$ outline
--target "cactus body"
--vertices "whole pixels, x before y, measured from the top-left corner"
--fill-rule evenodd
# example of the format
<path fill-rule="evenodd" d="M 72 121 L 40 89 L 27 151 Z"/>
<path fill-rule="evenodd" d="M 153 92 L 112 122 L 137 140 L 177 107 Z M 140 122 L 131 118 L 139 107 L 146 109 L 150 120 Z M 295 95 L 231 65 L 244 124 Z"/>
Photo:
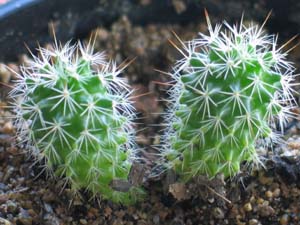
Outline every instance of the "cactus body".
<path fill-rule="evenodd" d="M 189 42 L 182 51 L 184 58 L 178 62 L 172 75 L 176 83 L 170 90 L 170 108 L 167 114 L 167 128 L 163 140 L 163 154 L 169 161 L 169 165 L 186 179 L 196 175 L 205 175 L 212 177 L 219 173 L 223 173 L 227 177 L 237 174 L 240 170 L 240 163 L 244 161 L 251 162 L 260 162 L 256 152 L 256 143 L 258 139 L 271 140 L 276 141 L 278 134 L 274 131 L 278 123 L 282 128 L 292 114 L 290 112 L 294 99 L 292 95 L 293 90 L 290 83 L 293 79 L 293 66 L 285 59 L 286 54 L 276 49 L 276 36 L 265 35 L 260 27 L 253 25 L 247 27 L 243 25 L 230 27 L 226 22 L 224 31 L 219 24 L 213 29 L 207 16 L 209 35 L 200 34 L 200 38 Z"/>
<path fill-rule="evenodd" d="M 128 181 L 128 176 L 134 157 L 133 124 L 132 120 L 134 117 L 133 108 L 130 101 L 128 87 L 122 78 L 118 77 L 121 71 L 112 63 L 105 62 L 102 54 L 92 54 L 91 46 L 84 47 L 80 43 L 72 47 L 68 44 L 63 47 L 56 46 L 54 50 L 39 49 L 40 57 L 35 57 L 30 66 L 24 68 L 19 80 L 11 94 L 16 103 L 17 125 L 19 135 L 23 141 L 29 145 L 33 154 L 38 160 L 43 159 L 46 163 L 46 167 L 58 177 L 64 177 L 74 191 L 84 188 L 96 196 L 100 193 L 105 198 L 116 202 L 127 203 L 134 201 L 139 195 L 140 190 L 134 186 L 125 192 L 117 191 L 111 188 L 111 181 L 116 180 Z"/>

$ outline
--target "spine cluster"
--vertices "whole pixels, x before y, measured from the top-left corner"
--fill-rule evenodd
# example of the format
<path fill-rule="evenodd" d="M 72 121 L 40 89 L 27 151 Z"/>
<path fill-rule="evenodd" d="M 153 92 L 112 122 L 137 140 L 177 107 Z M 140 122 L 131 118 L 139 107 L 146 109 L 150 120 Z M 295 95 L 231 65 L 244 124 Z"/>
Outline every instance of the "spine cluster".
<path fill-rule="evenodd" d="M 172 76 L 176 82 L 170 91 L 169 110 L 166 117 L 167 126 L 161 147 L 163 156 L 168 160 L 169 166 L 173 168 L 186 179 L 196 175 L 206 175 L 213 178 L 216 174 L 222 173 L 227 177 L 233 176 L 240 171 L 240 165 L 242 161 L 253 162 L 261 162 L 256 152 L 256 143 L 258 139 L 278 141 L 280 135 L 275 129 L 279 126 L 282 130 L 286 123 L 294 115 L 289 111 L 295 103 L 292 86 L 294 68 L 286 59 L 286 53 L 276 47 L 277 36 L 264 34 L 263 28 L 255 25 L 246 26 L 242 24 L 238 26 L 231 26 L 224 22 L 224 30 L 220 24 L 213 28 L 207 15 L 209 35 L 201 34 L 199 38 L 191 41 L 180 50 L 185 57 L 176 63 Z"/>
<path fill-rule="evenodd" d="M 75 192 L 82 188 L 88 190 L 96 197 L 99 193 L 105 198 L 116 202 L 127 203 L 134 201 L 139 195 L 140 189 L 136 187 L 131 187 L 126 191 L 117 191 L 111 187 L 111 183 L 116 180 L 127 181 L 132 162 L 135 158 L 134 130 L 133 129 L 134 109 L 130 101 L 130 91 L 124 79 L 119 77 L 120 71 L 113 62 L 105 62 L 103 54 L 92 54 L 92 46 L 85 47 L 80 43 L 74 46 L 67 44 L 63 47 L 56 45 L 53 50 L 39 48 L 39 57 L 34 56 L 30 65 L 24 68 L 14 89 L 10 94 L 15 101 L 16 117 L 16 125 L 20 140 L 29 146 L 34 157 L 38 160 L 47 161 L 45 166 L 53 174 L 59 177 L 63 177 Z"/>

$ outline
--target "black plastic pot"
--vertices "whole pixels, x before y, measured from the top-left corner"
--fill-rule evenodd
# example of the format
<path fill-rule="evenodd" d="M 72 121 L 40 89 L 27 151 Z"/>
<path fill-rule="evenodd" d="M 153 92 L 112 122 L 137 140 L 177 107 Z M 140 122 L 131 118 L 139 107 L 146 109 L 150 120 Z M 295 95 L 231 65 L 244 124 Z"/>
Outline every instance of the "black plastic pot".
<path fill-rule="evenodd" d="M 294 17 L 290 18 L 293 14 L 289 15 L 286 11 L 293 11 L 300 6 L 295 5 L 296 0 L 260 0 L 256 1 L 242 0 L 238 1 L 234 0 L 223 1 L 219 0 L 183 0 L 186 4 L 187 8 L 183 13 L 179 14 L 175 10 L 173 0 L 152 0 L 146 5 L 142 5 L 136 0 L 32 0 L 13 0 L 0 7 L 0 28 L 1 32 L 0 41 L 0 61 L 16 60 L 18 55 L 27 51 L 24 44 L 25 42 L 32 50 L 36 47 L 38 41 L 41 45 L 52 40 L 48 32 L 50 20 L 55 23 L 55 29 L 57 38 L 62 41 L 70 39 L 76 40 L 85 37 L 91 30 L 97 26 L 103 26 L 108 27 L 117 19 L 123 15 L 127 15 L 132 23 L 143 25 L 149 23 L 184 23 L 196 21 L 203 17 L 203 9 L 207 7 L 211 14 L 217 15 L 220 20 L 226 19 L 233 20 L 237 20 L 244 11 L 247 18 L 262 21 L 270 9 L 274 9 L 273 16 L 274 20 L 271 19 L 269 24 L 272 32 L 280 32 L 289 30 L 288 35 L 299 32 L 295 28 L 300 27 Z"/>
<path fill-rule="evenodd" d="M 122 15 L 127 15 L 133 23 L 144 24 L 150 22 L 186 22 L 201 16 L 200 10 L 195 3 L 190 5 L 185 13 L 178 17 L 170 1 L 163 1 L 159 0 L 153 1 L 154 3 L 144 7 L 130 0 L 125 0 L 101 1 L 104 3 L 99 3 L 99 0 L 13 0 L 0 7 L 0 28 L 1 32 L 0 43 L 0 60 L 15 60 L 17 55 L 26 51 L 24 43 L 31 48 L 37 47 L 37 41 L 41 44 L 50 41 L 49 30 L 49 21 L 55 22 L 56 33 L 58 40 L 65 41 L 72 38 L 76 39 L 85 37 L 89 33 L 91 29 L 97 26 L 108 26 Z"/>

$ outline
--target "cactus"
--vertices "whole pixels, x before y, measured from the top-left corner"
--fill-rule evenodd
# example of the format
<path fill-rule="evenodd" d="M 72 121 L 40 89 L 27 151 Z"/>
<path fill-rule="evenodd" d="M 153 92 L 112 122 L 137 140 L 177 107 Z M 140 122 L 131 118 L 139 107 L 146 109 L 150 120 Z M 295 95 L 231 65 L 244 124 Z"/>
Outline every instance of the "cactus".
<path fill-rule="evenodd" d="M 126 191 L 118 191 L 112 188 L 111 183 L 116 180 L 127 182 L 132 163 L 135 158 L 134 129 L 133 130 L 134 109 L 130 101 L 130 91 L 124 79 L 118 76 L 122 71 L 112 62 L 106 62 L 102 53 L 93 54 L 93 45 L 84 46 L 80 43 L 73 45 L 67 44 L 63 47 L 56 42 L 53 49 L 38 48 L 39 57 L 33 55 L 33 59 L 29 66 L 23 68 L 15 87 L 10 94 L 14 101 L 16 112 L 16 123 L 19 139 L 30 148 L 31 152 L 35 159 L 45 161 L 45 167 L 56 177 L 63 177 L 75 193 L 80 189 L 86 189 L 95 197 L 100 195 L 115 202 L 126 203 L 134 202 L 142 193 L 140 188 L 132 186 Z"/>
<path fill-rule="evenodd" d="M 279 140 L 281 134 L 275 130 L 279 125 L 282 130 L 286 123 L 294 114 L 289 110 L 296 104 L 293 95 L 293 76 L 294 69 L 290 62 L 286 60 L 287 52 L 282 52 L 282 48 L 276 49 L 276 36 L 264 34 L 263 28 L 253 24 L 245 27 L 242 20 L 240 25 L 232 26 L 225 22 L 221 25 L 216 25 L 214 29 L 206 13 L 209 35 L 200 34 L 200 38 L 191 41 L 186 44 L 182 42 L 184 49 L 177 49 L 185 56 L 174 66 L 174 73 L 170 73 L 174 80 L 174 84 L 170 89 L 169 109 L 166 115 L 166 127 L 161 146 L 163 158 L 167 159 L 167 166 L 173 168 L 185 181 L 196 175 L 205 175 L 212 178 L 221 173 L 226 177 L 231 177 L 239 173 L 241 162 L 263 164 L 256 151 L 257 141 L 262 140 L 267 146 Z"/>

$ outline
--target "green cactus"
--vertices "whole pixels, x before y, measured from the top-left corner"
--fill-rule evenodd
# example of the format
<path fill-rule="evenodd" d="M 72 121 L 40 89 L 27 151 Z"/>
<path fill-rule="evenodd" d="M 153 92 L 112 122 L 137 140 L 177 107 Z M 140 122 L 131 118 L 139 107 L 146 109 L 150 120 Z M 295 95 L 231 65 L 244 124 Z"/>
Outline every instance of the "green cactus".
<path fill-rule="evenodd" d="M 15 87 L 10 94 L 15 101 L 16 117 L 16 125 L 20 139 L 30 147 L 32 155 L 38 160 L 46 161 L 45 167 L 57 177 L 63 177 L 75 193 L 82 188 L 90 191 L 95 198 L 100 193 L 103 198 L 122 203 L 134 202 L 142 193 L 140 188 L 132 186 L 126 191 L 117 191 L 111 187 L 111 183 L 116 180 L 128 182 L 128 177 L 135 155 L 134 132 L 133 126 L 134 110 L 129 98 L 130 92 L 125 80 L 118 76 L 121 72 L 113 62 L 108 63 L 104 60 L 103 53 L 92 54 L 93 49 L 91 45 L 85 47 L 81 44 L 71 45 L 67 43 L 63 48 L 56 43 L 53 50 L 39 48 L 39 57 L 33 56 L 33 60 L 28 67 L 24 67 Z"/>
<path fill-rule="evenodd" d="M 289 118 L 294 116 L 290 111 L 295 103 L 292 86 L 294 68 L 286 59 L 286 52 L 281 52 L 282 48 L 276 49 L 276 36 L 264 34 L 263 28 L 256 25 L 245 26 L 242 22 L 240 26 L 231 26 L 224 22 L 225 30 L 220 24 L 213 28 L 207 15 L 209 35 L 201 34 L 199 39 L 193 40 L 187 44 L 182 43 L 185 49 L 180 50 L 184 56 L 183 60 L 178 61 L 172 74 L 175 84 L 169 92 L 171 97 L 169 110 L 166 116 L 167 127 L 162 140 L 162 156 L 168 160 L 168 166 L 173 168 L 180 174 L 183 179 L 187 180 L 196 175 L 206 175 L 211 178 L 221 173 L 226 177 L 232 177 L 240 171 L 240 165 L 242 161 L 261 163 L 256 151 L 256 144 L 258 140 L 264 140 L 266 144 L 276 141 L 280 138 L 280 133 L 276 132 L 276 125 L 279 124 L 282 130 Z"/>

